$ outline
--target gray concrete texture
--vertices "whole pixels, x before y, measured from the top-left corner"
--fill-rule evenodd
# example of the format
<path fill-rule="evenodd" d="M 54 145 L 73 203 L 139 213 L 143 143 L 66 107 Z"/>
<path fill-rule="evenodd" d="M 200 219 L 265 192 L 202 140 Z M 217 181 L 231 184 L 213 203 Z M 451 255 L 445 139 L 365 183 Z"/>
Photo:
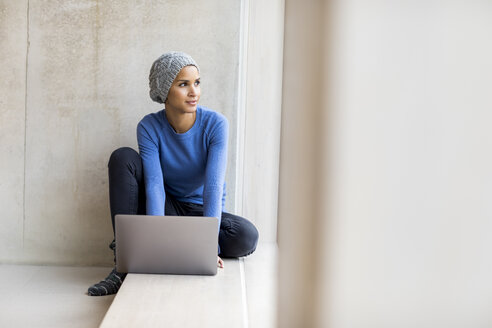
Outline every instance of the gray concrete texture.
<path fill-rule="evenodd" d="M 2 78 L 0 78 L 0 150 L 2 159 L 0 161 L 0 208 L 2 209 L 0 231 L 0 258 L 4 258 L 16 250 L 22 247 L 23 225 L 24 156 L 25 90 L 26 86 L 25 79 L 26 74 L 27 26 L 26 14 L 27 10 L 27 2 L 17 1 L 0 1 L 0 61 L 2 65 Z"/>
<path fill-rule="evenodd" d="M 231 131 L 236 129 L 236 115 L 240 3 L 236 1 L 103 1 L 15 1 L 0 0 L 0 57 L 5 75 L 0 84 L 0 144 L 3 157 L 0 171 L 2 211 L 2 224 L 0 228 L 0 262 L 16 262 L 91 265 L 109 265 L 113 258 L 107 247 L 112 238 L 108 201 L 107 161 L 112 150 L 122 146 L 136 147 L 135 129 L 139 120 L 148 113 L 161 109 L 161 105 L 152 102 L 148 95 L 148 73 L 153 60 L 166 51 L 181 50 L 191 54 L 201 67 L 202 85 L 201 104 L 225 114 L 229 118 Z M 236 133 L 230 133 L 229 148 L 227 209 L 234 209 Z"/>

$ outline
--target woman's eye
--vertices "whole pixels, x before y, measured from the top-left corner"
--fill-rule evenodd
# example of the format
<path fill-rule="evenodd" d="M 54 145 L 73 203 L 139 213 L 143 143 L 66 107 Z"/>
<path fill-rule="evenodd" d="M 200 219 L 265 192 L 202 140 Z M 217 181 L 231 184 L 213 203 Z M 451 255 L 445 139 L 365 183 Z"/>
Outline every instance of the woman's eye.
<path fill-rule="evenodd" d="M 186 83 L 182 83 L 178 85 L 181 87 L 186 86 Z"/>
<path fill-rule="evenodd" d="M 201 82 L 200 81 L 196 81 L 195 84 L 195 85 L 199 85 Z"/>

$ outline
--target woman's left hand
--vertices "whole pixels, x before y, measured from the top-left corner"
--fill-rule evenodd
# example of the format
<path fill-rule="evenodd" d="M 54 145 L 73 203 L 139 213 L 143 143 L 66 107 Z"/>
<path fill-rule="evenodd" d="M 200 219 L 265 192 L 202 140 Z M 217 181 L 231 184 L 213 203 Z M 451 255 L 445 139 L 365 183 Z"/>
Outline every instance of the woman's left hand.
<path fill-rule="evenodd" d="M 217 259 L 217 266 L 220 268 L 224 268 L 224 263 L 222 259 L 218 256 Z"/>

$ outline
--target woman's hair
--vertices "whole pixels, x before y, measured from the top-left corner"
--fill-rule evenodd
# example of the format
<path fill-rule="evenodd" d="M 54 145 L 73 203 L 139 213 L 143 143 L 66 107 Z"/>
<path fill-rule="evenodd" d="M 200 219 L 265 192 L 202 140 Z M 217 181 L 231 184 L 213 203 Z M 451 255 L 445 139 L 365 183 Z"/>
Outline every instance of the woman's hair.
<path fill-rule="evenodd" d="M 182 68 L 186 66 L 195 66 L 199 70 L 198 66 L 191 56 L 182 52 L 173 52 L 175 51 L 162 54 L 153 64 L 150 71 L 149 78 L 150 96 L 152 100 L 159 103 L 163 103 L 166 101 L 169 90 L 174 80 Z"/>

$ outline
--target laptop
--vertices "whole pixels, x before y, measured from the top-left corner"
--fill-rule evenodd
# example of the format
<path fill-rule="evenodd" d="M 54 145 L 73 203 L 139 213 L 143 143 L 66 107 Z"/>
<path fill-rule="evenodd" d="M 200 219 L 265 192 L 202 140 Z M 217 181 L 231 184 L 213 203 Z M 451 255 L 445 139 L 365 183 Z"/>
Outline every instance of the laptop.
<path fill-rule="evenodd" d="M 218 225 L 218 219 L 213 217 L 161 216 L 133 215 L 115 215 L 116 267 L 118 272 L 157 274 L 208 275 L 217 275 Z"/>

